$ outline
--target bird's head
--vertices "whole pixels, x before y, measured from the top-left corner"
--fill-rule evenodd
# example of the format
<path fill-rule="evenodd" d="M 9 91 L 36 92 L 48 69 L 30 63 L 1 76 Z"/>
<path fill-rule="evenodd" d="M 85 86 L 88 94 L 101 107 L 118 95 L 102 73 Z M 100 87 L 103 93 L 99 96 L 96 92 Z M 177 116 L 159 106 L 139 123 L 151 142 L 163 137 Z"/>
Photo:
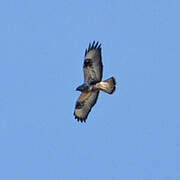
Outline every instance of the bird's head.
<path fill-rule="evenodd" d="M 76 88 L 76 91 L 82 91 L 80 92 L 87 91 L 89 87 L 89 86 L 85 83 L 81 85 Z"/>

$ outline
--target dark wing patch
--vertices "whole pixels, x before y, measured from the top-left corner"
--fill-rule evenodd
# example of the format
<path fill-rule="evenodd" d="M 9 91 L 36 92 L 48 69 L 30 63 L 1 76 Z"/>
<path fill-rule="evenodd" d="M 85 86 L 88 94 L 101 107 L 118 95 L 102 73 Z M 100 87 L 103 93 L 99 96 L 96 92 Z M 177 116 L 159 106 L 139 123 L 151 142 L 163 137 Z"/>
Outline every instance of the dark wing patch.
<path fill-rule="evenodd" d="M 102 62 L 101 49 L 101 44 L 98 44 L 100 43 L 94 41 L 92 44 L 90 42 L 87 50 L 86 48 L 85 55 L 84 64 L 83 68 L 84 72 L 84 81 L 90 83 L 92 81 L 101 81 L 102 77 L 103 66 Z"/>
<path fill-rule="evenodd" d="M 92 67 L 92 60 L 90 59 L 86 59 L 84 60 L 84 64 L 83 68 Z"/>
<path fill-rule="evenodd" d="M 97 102 L 98 94 L 99 96 L 99 91 L 92 91 L 88 92 L 82 92 L 76 103 L 74 114 L 76 120 L 77 119 L 78 121 L 85 122 L 86 122 L 87 117 L 92 108 L 95 104 Z"/>

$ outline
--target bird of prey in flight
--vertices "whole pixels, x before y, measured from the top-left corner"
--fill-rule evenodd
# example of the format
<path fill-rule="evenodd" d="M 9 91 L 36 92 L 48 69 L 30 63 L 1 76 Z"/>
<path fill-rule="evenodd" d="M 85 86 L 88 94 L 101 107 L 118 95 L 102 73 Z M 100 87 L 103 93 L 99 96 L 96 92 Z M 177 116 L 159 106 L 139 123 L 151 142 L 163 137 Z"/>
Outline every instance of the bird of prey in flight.
<path fill-rule="evenodd" d="M 96 103 L 100 91 L 103 91 L 109 94 L 112 94 L 115 90 L 116 86 L 116 82 L 114 77 L 109 78 L 103 81 L 102 82 L 103 68 L 101 50 L 101 44 L 98 44 L 100 43 L 94 41 L 93 44 L 89 43 L 89 47 L 85 50 L 85 55 L 83 68 L 84 74 L 84 83 L 78 87 L 77 87 L 76 91 L 81 91 L 81 94 L 76 103 L 74 113 L 75 119 L 82 122 L 86 122 L 88 115 L 92 108 Z"/>

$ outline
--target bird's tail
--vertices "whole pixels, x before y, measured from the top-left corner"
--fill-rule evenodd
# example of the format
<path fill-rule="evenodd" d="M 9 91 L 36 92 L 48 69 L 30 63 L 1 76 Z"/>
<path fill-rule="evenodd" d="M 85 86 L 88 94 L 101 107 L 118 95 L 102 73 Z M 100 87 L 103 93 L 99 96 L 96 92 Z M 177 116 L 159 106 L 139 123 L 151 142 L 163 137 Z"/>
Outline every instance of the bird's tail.
<path fill-rule="evenodd" d="M 111 94 L 115 91 L 116 85 L 116 81 L 114 77 L 110 77 L 112 78 L 107 79 L 96 84 L 96 87 L 101 90 L 109 94 Z"/>

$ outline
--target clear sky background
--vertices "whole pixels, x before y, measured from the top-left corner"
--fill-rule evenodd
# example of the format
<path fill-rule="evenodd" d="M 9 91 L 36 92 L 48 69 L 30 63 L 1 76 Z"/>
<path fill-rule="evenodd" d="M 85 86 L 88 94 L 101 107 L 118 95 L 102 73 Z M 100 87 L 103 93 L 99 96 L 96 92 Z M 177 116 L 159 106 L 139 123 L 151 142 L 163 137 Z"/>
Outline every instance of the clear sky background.
<path fill-rule="evenodd" d="M 0 180 L 112 180 L 180 180 L 180 1 L 176 0 L 101 0 L 97 1 L 69 0 L 64 1 L 58 0 L 8 0 L 0 2 L 0 137 Z M 73 114 L 75 103 L 80 93 L 74 89 L 83 82 L 83 73 L 82 69 L 84 52 L 88 44 L 94 40 L 98 40 L 102 45 L 104 72 L 104 79 L 113 76 L 117 78 L 117 91 L 112 95 L 101 93 L 97 103 L 89 115 L 86 125 L 79 123 L 74 119 Z"/>

